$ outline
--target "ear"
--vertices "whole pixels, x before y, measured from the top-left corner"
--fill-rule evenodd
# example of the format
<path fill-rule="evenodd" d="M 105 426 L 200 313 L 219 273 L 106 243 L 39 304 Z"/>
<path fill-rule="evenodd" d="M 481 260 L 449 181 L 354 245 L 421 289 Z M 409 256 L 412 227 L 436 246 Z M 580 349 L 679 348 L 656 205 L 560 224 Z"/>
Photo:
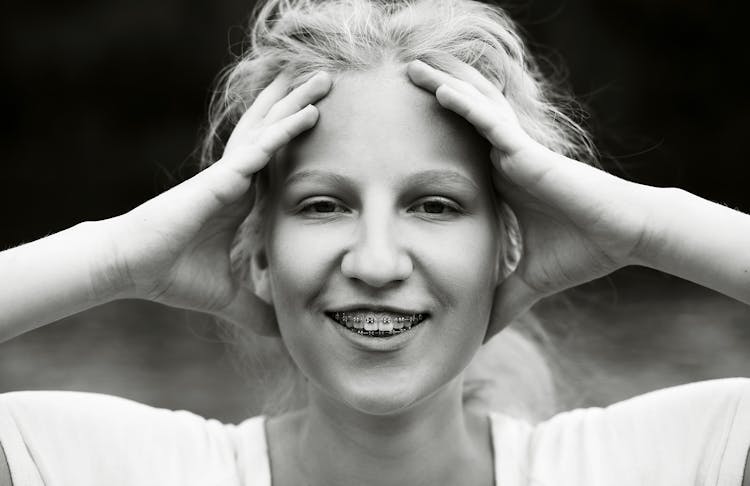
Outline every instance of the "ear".
<path fill-rule="evenodd" d="M 499 249 L 498 264 L 498 284 L 502 283 L 509 275 L 515 271 L 522 257 L 522 246 L 523 248 L 521 233 L 517 218 L 511 208 L 505 203 L 501 203 L 499 214 L 502 244 Z"/>
<path fill-rule="evenodd" d="M 518 278 L 514 279 L 512 275 L 516 270 L 523 255 L 523 243 L 521 230 L 515 215 L 507 204 L 501 203 L 498 214 L 501 242 L 498 246 L 498 252 L 496 272 L 497 277 L 489 323 L 483 343 L 487 342 L 511 323 L 520 313 L 516 315 L 517 287 Z M 529 309 L 522 308 L 522 313 Z"/>
<path fill-rule="evenodd" d="M 262 247 L 253 252 L 250 263 L 251 265 L 251 270 L 250 272 L 252 280 L 254 293 L 261 299 L 269 305 L 273 305 L 273 299 L 270 282 L 269 268 L 266 250 Z"/>

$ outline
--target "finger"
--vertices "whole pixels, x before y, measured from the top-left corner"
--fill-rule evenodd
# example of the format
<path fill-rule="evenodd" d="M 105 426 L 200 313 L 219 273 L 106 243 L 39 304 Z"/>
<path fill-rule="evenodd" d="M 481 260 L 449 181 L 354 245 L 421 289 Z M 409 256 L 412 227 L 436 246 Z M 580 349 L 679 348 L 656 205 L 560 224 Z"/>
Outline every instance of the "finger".
<path fill-rule="evenodd" d="M 529 193 L 522 185 L 520 185 L 510 178 L 508 174 L 503 169 L 502 160 L 505 156 L 498 150 L 492 150 L 490 153 L 490 158 L 494 168 L 497 169 L 491 172 L 492 181 L 495 187 L 500 193 L 502 196 L 517 200 L 520 196 L 524 200 L 528 199 Z"/>
<path fill-rule="evenodd" d="M 514 157 L 501 157 L 495 165 L 501 176 L 521 190 L 541 200 L 573 210 L 588 208 L 597 197 L 611 199 L 621 188 L 625 181 L 596 167 L 563 156 L 538 144 L 525 151 L 519 153 Z"/>
<path fill-rule="evenodd" d="M 275 152 L 288 143 L 295 137 L 314 126 L 318 119 L 319 113 L 316 107 L 311 104 L 304 108 L 276 122 L 262 130 L 255 141 L 242 148 L 235 150 L 214 165 L 222 163 L 227 167 L 237 172 L 244 177 L 247 178 L 264 167 Z"/>
<path fill-rule="evenodd" d="M 276 337 L 280 336 L 275 314 L 273 307 L 258 297 L 249 289 L 242 286 L 231 302 L 221 311 L 215 315 L 231 323 L 240 327 L 248 327 L 259 335 Z"/>
<path fill-rule="evenodd" d="M 561 197 L 569 194 L 571 188 L 579 188 L 585 191 L 587 185 L 594 181 L 604 184 L 608 183 L 608 175 L 602 171 L 590 166 L 555 153 L 539 144 L 526 134 L 518 123 L 513 113 L 496 103 L 483 102 L 481 96 L 464 90 L 460 92 L 445 83 L 437 87 L 435 94 L 439 103 L 444 107 L 458 114 L 474 125 L 477 130 L 500 152 L 491 154 L 493 165 L 511 182 L 533 195 L 547 199 L 551 197 Z M 509 196 L 521 194 L 505 184 L 504 188 Z"/>
<path fill-rule="evenodd" d="M 275 103 L 284 98 L 289 91 L 291 83 L 291 75 L 286 70 L 282 70 L 269 85 L 265 87 L 255 99 L 251 106 L 247 109 L 238 122 L 234 129 L 246 130 L 254 125 L 265 116 Z"/>
<path fill-rule="evenodd" d="M 467 95 L 476 94 L 481 94 L 477 88 L 465 81 L 456 78 L 444 72 L 432 67 L 420 60 L 416 60 L 409 63 L 407 67 L 407 73 L 410 79 L 417 85 L 435 94 L 437 90 L 441 85 L 447 85 L 458 91 Z"/>
<path fill-rule="evenodd" d="M 525 283 L 516 273 L 512 273 L 496 288 L 489 326 L 483 342 L 486 342 L 510 323 L 528 311 L 539 300 L 544 296 Z"/>
<path fill-rule="evenodd" d="M 530 145 L 537 143 L 529 137 L 519 125 L 515 115 L 509 107 L 505 109 L 482 95 L 477 96 L 458 91 L 452 87 L 444 84 L 439 86 L 435 94 L 438 101 L 442 106 L 460 115 L 472 124 L 494 147 L 503 152 L 508 157 L 512 157 L 518 152 Z"/>
<path fill-rule="evenodd" d="M 506 101 L 500 88 L 493 83 L 472 66 L 452 56 L 451 74 L 446 73 L 418 60 L 413 62 L 414 66 L 407 69 L 411 77 L 412 73 L 416 79 L 428 86 L 432 92 L 436 91 L 440 84 L 446 84 L 460 90 L 464 90 L 468 93 L 467 85 L 493 100 L 498 101 Z"/>
<path fill-rule="evenodd" d="M 479 92 L 496 101 L 505 100 L 503 93 L 501 88 L 489 80 L 474 67 L 458 59 L 454 58 L 453 73 L 456 77 L 467 82 L 476 88 Z"/>
<path fill-rule="evenodd" d="M 260 131 L 255 141 L 225 152 L 224 157 L 181 184 L 182 189 L 177 191 L 170 190 L 157 197 L 175 201 L 195 200 L 198 194 L 210 194 L 222 206 L 227 206 L 243 200 L 247 205 L 251 204 L 253 199 L 250 192 L 251 176 L 263 168 L 277 150 L 301 133 L 315 125 L 318 119 L 318 109 L 312 104 Z M 182 206 L 184 202 L 177 205 Z"/>
<path fill-rule="evenodd" d="M 434 93 L 442 106 L 455 112 L 465 118 L 475 126 L 479 132 L 496 147 L 510 155 L 527 144 L 535 143 L 521 127 L 511 106 L 499 90 L 488 80 L 472 67 L 456 59 L 455 66 L 469 81 L 459 79 L 418 60 L 410 62 L 407 68 L 408 77 L 416 84 Z"/>
<path fill-rule="evenodd" d="M 435 94 L 438 100 L 441 105 L 460 115 L 469 121 L 497 147 L 497 140 L 494 140 L 490 137 L 498 121 L 494 113 L 483 104 L 477 103 L 474 98 L 446 84 L 442 84 L 437 89 Z"/>
<path fill-rule="evenodd" d="M 251 182 L 251 176 L 263 168 L 277 150 L 301 133 L 315 125 L 318 118 L 318 111 L 316 107 L 309 105 L 303 109 L 281 120 L 259 132 L 258 138 L 254 142 L 228 150 L 221 159 L 208 167 L 183 184 L 192 187 L 200 187 L 201 191 L 208 189 L 223 206 L 241 199 L 251 199 L 248 194 Z"/>
<path fill-rule="evenodd" d="M 304 83 L 293 90 L 286 96 L 273 105 L 264 118 L 265 123 L 272 123 L 291 115 L 299 111 L 309 104 L 314 103 L 329 92 L 332 86 L 332 78 L 327 72 L 319 72 Z"/>

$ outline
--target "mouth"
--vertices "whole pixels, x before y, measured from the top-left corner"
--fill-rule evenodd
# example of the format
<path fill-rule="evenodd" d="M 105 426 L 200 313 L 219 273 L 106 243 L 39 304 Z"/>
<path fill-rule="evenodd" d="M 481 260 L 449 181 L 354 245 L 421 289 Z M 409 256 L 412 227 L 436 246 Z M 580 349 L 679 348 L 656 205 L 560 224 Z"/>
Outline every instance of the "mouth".
<path fill-rule="evenodd" d="M 429 318 L 429 313 L 404 313 L 389 311 L 377 311 L 366 309 L 354 309 L 345 311 L 325 311 L 326 316 L 351 332 L 366 336 L 380 338 L 386 338 L 402 334 L 410 331 Z"/>

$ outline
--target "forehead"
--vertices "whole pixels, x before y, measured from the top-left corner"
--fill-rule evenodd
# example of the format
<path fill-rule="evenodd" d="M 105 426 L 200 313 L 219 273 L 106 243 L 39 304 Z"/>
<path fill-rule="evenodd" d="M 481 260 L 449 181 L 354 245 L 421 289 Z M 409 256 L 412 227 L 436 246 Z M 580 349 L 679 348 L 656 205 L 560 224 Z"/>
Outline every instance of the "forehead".
<path fill-rule="evenodd" d="M 487 167 L 489 145 L 468 122 L 459 116 L 441 107 L 432 94 L 412 84 L 407 77 L 404 65 L 388 65 L 368 72 L 348 72 L 340 75 L 329 94 L 317 103 L 320 115 L 316 126 L 295 139 L 277 155 L 277 170 L 287 175 L 298 169 L 315 166 L 344 171 L 366 168 L 372 171 L 384 171 L 395 174 L 412 168 L 434 168 L 439 165 L 463 170 L 476 177 L 482 177 Z"/>

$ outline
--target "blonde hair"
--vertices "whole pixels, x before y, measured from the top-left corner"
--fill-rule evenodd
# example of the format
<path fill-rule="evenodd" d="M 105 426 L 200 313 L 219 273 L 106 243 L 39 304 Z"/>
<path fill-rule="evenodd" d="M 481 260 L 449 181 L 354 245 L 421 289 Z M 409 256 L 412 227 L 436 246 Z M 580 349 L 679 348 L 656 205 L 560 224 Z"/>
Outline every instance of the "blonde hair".
<path fill-rule="evenodd" d="M 417 59 L 450 73 L 454 58 L 471 65 L 502 90 L 528 134 L 546 147 L 579 160 L 594 161 L 594 152 L 586 133 L 573 119 L 575 104 L 544 78 L 534 60 L 527 51 L 516 26 L 502 8 L 472 0 L 269 0 L 256 7 L 244 51 L 221 75 L 211 103 L 209 123 L 201 151 L 202 163 L 205 167 L 220 157 L 226 140 L 233 127 L 258 94 L 285 68 L 292 74 L 293 86 L 300 85 L 320 69 L 334 74 L 375 69 L 387 62 L 405 63 Z M 550 415 L 560 407 L 555 398 L 556 381 L 548 361 L 550 354 L 543 350 L 549 342 L 539 321 L 530 315 L 508 327 L 484 346 L 466 372 L 465 395 L 468 402 L 538 420 Z M 241 226 L 232 249 L 232 262 L 239 276 L 251 287 L 250 256 L 262 233 L 264 189 L 256 184 L 256 205 Z M 520 235 L 508 207 L 503 207 L 501 224 L 505 227 L 506 268 L 511 272 L 520 255 Z M 270 361 L 261 367 L 287 375 L 293 365 L 281 343 L 277 341 L 274 352 L 265 354 Z M 288 407 L 275 406 L 269 412 L 301 405 L 302 401 L 291 386 L 278 396 Z M 235 328 L 228 328 L 238 345 L 258 350 L 257 339 Z M 479 393 L 486 386 L 508 390 L 502 393 Z M 499 403 L 494 397 L 513 395 L 515 402 Z M 488 380 L 486 371 L 497 369 L 497 379 Z M 271 343 L 264 342 L 263 349 L 268 350 Z M 519 376 L 522 372 L 533 376 Z"/>

